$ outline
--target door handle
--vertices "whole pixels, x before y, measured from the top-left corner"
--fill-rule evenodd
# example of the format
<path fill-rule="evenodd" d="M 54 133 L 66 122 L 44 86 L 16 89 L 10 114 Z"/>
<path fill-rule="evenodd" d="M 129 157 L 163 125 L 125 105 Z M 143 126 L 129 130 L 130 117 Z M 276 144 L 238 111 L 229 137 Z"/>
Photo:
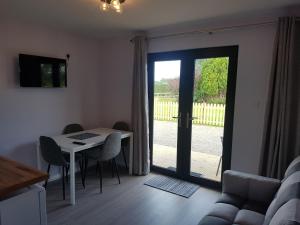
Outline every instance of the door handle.
<path fill-rule="evenodd" d="M 189 128 L 189 124 L 191 120 L 189 117 L 189 113 L 187 113 L 186 118 L 186 128 Z"/>
<path fill-rule="evenodd" d="M 196 117 L 190 117 L 190 115 L 191 114 L 187 113 L 186 120 L 186 128 L 189 128 L 190 121 L 194 120 L 195 119 L 199 119 Z"/>
<path fill-rule="evenodd" d="M 178 116 L 174 116 L 171 118 L 175 119 L 178 119 L 178 126 L 181 127 L 181 111 Z"/>

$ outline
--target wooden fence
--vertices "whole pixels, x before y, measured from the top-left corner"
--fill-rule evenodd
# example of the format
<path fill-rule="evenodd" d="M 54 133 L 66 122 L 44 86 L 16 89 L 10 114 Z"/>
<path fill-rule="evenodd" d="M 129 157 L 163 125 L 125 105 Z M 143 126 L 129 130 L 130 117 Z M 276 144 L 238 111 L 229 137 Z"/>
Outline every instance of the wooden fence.
<path fill-rule="evenodd" d="M 224 126 L 225 108 L 225 104 L 217 104 L 197 103 L 193 103 L 193 114 L 192 116 L 196 118 L 193 120 L 193 124 L 207 125 L 216 126 Z M 178 102 L 168 102 L 156 100 L 154 102 L 154 119 L 156 120 L 169 121 L 177 121 L 177 119 L 172 117 L 176 117 L 178 114 Z"/>

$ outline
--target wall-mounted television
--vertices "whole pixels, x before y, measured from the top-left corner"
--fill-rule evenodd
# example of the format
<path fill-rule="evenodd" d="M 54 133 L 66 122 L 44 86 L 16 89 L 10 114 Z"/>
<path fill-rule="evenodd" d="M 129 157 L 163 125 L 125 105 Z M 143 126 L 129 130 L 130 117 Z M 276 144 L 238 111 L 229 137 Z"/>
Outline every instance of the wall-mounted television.
<path fill-rule="evenodd" d="M 19 54 L 20 83 L 20 87 L 41 87 L 52 88 L 67 87 L 67 64 L 65 59 L 52 58 L 30 55 L 23 54 Z"/>

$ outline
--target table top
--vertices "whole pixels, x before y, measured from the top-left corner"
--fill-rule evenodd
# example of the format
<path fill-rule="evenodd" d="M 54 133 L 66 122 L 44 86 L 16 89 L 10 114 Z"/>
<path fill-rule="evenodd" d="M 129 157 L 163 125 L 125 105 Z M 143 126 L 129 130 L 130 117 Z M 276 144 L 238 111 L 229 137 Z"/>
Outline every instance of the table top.
<path fill-rule="evenodd" d="M 48 176 L 47 173 L 42 172 L 36 169 L 30 167 L 23 164 L 4 157 L 0 155 L 0 199 L 6 197 L 16 191 L 47 179 Z"/>
<path fill-rule="evenodd" d="M 52 137 L 60 147 L 61 147 L 62 151 L 69 152 L 76 152 L 84 150 L 93 147 L 103 144 L 105 140 L 108 135 L 114 132 L 121 132 L 121 139 L 130 137 L 133 133 L 129 131 L 123 131 L 106 128 L 97 128 L 95 129 L 89 130 L 85 130 L 83 131 L 70 134 L 56 136 Z M 79 134 L 84 134 L 82 133 L 87 133 L 98 134 L 99 136 L 94 137 L 82 140 L 74 139 L 68 137 L 70 137 Z M 85 143 L 85 145 L 77 145 L 72 142 L 77 141 Z"/>

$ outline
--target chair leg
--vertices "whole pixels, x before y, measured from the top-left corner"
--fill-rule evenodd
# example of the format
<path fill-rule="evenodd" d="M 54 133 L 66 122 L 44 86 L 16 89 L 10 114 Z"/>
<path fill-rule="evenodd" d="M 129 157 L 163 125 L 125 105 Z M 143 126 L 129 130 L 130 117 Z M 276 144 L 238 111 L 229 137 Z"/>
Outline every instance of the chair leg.
<path fill-rule="evenodd" d="M 114 177 L 114 165 L 112 160 L 110 161 L 112 173 L 112 177 Z"/>
<path fill-rule="evenodd" d="M 119 184 L 120 184 L 120 180 L 118 168 L 117 164 L 114 158 L 113 161 L 113 162 L 116 172 Z"/>
<path fill-rule="evenodd" d="M 128 166 L 125 153 L 124 148 L 123 146 L 122 149 L 122 153 L 125 164 L 126 169 L 128 170 Z"/>
<path fill-rule="evenodd" d="M 65 200 L 65 168 L 66 167 L 62 166 L 62 179 L 63 193 L 63 200 Z"/>
<path fill-rule="evenodd" d="M 219 168 L 220 170 L 220 166 L 222 159 L 222 155 L 219 160 L 218 166 L 216 174 L 216 176 L 218 176 Z"/>
<path fill-rule="evenodd" d="M 85 168 L 85 163 L 86 155 L 83 151 L 81 155 L 82 157 L 82 167 Z"/>
<path fill-rule="evenodd" d="M 85 183 L 86 177 L 88 165 L 88 158 L 86 157 L 83 159 L 85 160 L 84 167 L 84 185 Z"/>
<path fill-rule="evenodd" d="M 51 164 L 48 164 L 47 172 L 48 176 L 48 177 L 45 182 L 44 187 L 46 189 L 48 183 L 50 168 L 51 168 Z"/>
<path fill-rule="evenodd" d="M 98 174 L 99 166 L 98 162 L 96 165 L 96 176 Z"/>
<path fill-rule="evenodd" d="M 84 172 L 84 161 L 83 160 L 85 159 L 79 161 L 79 165 L 81 177 L 83 187 L 85 188 Z"/>
<path fill-rule="evenodd" d="M 65 178 L 66 176 L 66 182 L 68 183 L 69 167 L 70 166 L 66 166 L 65 169 L 66 173 Z"/>
<path fill-rule="evenodd" d="M 99 168 L 99 173 L 100 187 L 100 193 L 102 193 L 102 162 L 97 161 L 97 165 Z"/>

